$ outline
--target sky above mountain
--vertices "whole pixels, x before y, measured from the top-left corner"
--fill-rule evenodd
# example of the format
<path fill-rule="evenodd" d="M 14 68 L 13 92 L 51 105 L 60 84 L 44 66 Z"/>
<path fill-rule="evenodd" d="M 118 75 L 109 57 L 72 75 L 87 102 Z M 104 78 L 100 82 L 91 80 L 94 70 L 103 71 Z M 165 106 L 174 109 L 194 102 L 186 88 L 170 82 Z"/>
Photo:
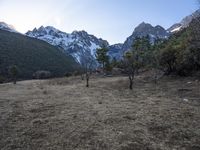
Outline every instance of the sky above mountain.
<path fill-rule="evenodd" d="M 110 44 L 124 42 L 127 37 L 131 34 L 136 26 L 142 22 L 146 22 L 150 23 L 154 26 L 158 24 L 166 28 L 168 28 L 176 22 L 180 22 L 182 18 L 190 14 L 198 9 L 197 0 L 0 0 L 0 20 L 10 24 L 14 25 L 17 30 L 23 33 L 33 29 L 34 27 L 47 26 L 53 26 L 65 32 L 70 33 L 75 30 L 84 30 L 91 34 L 93 34 L 98 37 L 108 40 Z"/>

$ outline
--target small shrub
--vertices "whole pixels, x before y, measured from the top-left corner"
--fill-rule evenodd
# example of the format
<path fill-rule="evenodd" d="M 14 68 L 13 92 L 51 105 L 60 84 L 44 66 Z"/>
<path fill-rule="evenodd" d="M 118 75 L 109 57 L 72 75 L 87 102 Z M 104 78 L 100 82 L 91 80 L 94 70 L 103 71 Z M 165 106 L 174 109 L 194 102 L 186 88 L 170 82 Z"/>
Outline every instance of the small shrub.
<path fill-rule="evenodd" d="M 0 84 L 4 83 L 6 80 L 6 78 L 0 75 Z"/>
<path fill-rule="evenodd" d="M 73 76 L 77 76 L 81 74 L 79 71 L 74 71 L 73 74 Z"/>
<path fill-rule="evenodd" d="M 51 73 L 49 71 L 45 71 L 41 70 L 42 71 L 38 71 L 33 74 L 33 78 L 36 79 L 47 79 L 51 77 Z"/>
<path fill-rule="evenodd" d="M 68 72 L 66 74 L 65 72 L 65 77 L 69 77 L 72 76 L 72 73 Z"/>
<path fill-rule="evenodd" d="M 18 73 L 19 75 L 19 70 L 17 66 L 15 65 L 13 65 L 9 67 L 9 72 L 12 78 L 13 82 L 13 84 L 16 84 Z"/>

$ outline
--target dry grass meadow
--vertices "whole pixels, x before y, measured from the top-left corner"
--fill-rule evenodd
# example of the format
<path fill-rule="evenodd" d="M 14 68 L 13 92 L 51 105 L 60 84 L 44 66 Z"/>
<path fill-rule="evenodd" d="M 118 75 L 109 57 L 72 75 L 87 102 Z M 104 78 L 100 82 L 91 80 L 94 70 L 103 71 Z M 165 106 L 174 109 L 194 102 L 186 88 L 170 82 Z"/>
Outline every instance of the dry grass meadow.
<path fill-rule="evenodd" d="M 58 79 L 21 81 L 14 85 L 10 83 L 0 85 L 0 149 L 3 150 L 95 150 L 200 150 L 200 82 L 194 78 L 187 78 L 165 77 L 159 80 L 157 85 L 147 76 L 137 76 L 134 82 L 134 88 L 131 92 L 128 88 L 128 77 L 92 77 L 89 88 L 85 88 L 85 82 L 78 77 L 62 78 Z"/>

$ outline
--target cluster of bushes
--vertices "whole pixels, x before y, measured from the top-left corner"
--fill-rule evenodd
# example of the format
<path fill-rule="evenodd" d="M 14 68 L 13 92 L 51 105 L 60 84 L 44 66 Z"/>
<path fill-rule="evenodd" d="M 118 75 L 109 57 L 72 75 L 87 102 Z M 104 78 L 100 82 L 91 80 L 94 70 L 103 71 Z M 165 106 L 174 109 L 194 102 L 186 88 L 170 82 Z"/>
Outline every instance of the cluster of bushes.
<path fill-rule="evenodd" d="M 16 84 L 16 82 L 19 78 L 20 80 L 19 75 L 20 69 L 15 65 L 13 65 L 9 67 L 7 73 L 7 77 L 6 77 L 2 75 L 0 75 L 0 84 L 3 83 L 11 81 L 15 82 L 13 83 Z M 48 79 L 54 76 L 52 74 L 50 71 L 43 70 L 40 70 L 36 71 L 34 74 L 33 72 L 32 79 Z M 67 72 L 63 75 L 66 77 L 75 76 L 81 75 L 83 73 L 80 71 L 75 71 L 71 72 Z"/>
<path fill-rule="evenodd" d="M 83 70 L 82 72 L 80 68 L 79 72 L 78 70 L 76 70 L 72 72 L 67 72 L 65 73 L 65 77 L 76 76 L 82 75 L 83 74 Z"/>
<path fill-rule="evenodd" d="M 177 74 L 183 76 L 191 75 L 192 73 L 200 70 L 200 24 L 196 21 L 194 20 L 190 25 L 189 27 L 180 32 L 179 32 L 171 37 L 168 41 L 162 43 L 160 47 L 157 51 L 159 52 L 158 57 L 159 55 L 159 64 L 164 71 L 168 74 L 173 74 L 171 73 Z"/>

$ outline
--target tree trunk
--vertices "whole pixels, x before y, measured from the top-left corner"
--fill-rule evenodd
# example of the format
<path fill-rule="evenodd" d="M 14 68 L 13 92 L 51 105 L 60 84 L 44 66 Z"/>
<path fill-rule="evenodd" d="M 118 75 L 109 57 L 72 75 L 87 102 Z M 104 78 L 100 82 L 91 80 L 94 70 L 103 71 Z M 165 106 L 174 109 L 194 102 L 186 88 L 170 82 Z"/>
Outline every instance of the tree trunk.
<path fill-rule="evenodd" d="M 133 88 L 133 81 L 131 79 L 130 82 L 129 89 L 132 90 Z"/>
<path fill-rule="evenodd" d="M 155 85 L 155 89 L 157 92 L 157 88 L 158 78 L 158 73 L 156 69 L 154 80 Z"/>
<path fill-rule="evenodd" d="M 86 73 L 86 87 L 89 87 L 89 75 L 90 74 Z"/>
<path fill-rule="evenodd" d="M 84 80 L 84 74 L 81 74 L 81 79 Z"/>
<path fill-rule="evenodd" d="M 157 77 L 155 77 L 155 81 L 154 81 L 156 85 L 157 83 Z"/>
<path fill-rule="evenodd" d="M 16 84 L 16 77 L 14 77 L 13 82 L 13 84 Z"/>
<path fill-rule="evenodd" d="M 131 75 L 129 75 L 129 89 L 132 90 L 133 88 L 133 76 Z"/>
<path fill-rule="evenodd" d="M 105 65 L 103 61 L 103 75 L 105 75 Z"/>

